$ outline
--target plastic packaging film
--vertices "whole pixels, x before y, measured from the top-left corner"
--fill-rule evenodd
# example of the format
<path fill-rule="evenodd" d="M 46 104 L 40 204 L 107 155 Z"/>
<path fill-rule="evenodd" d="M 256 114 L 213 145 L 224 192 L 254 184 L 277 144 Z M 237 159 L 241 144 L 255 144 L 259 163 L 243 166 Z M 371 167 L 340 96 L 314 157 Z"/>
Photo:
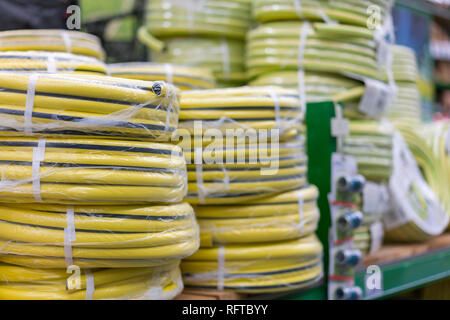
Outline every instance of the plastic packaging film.
<path fill-rule="evenodd" d="M 95 58 L 72 54 L 71 53 L 36 51 L 28 51 L 24 52 L 18 51 L 8 51 L 6 52 L 0 52 L 0 72 L 15 72 L 64 73 L 79 73 L 97 75 L 106 75 L 106 65 L 101 61 Z"/>
<path fill-rule="evenodd" d="M 83 32 L 63 30 L 37 29 L 39 30 L 18 30 L 4 31 L 0 32 L 0 51 L 39 51 L 64 52 L 93 57 L 102 60 L 106 57 L 99 39 L 95 36 Z"/>
<path fill-rule="evenodd" d="M 246 293 L 263 293 L 289 291 L 309 286 L 321 279 L 322 275 L 322 245 L 314 235 L 299 239 L 279 242 L 252 244 L 232 244 L 219 247 L 207 248 L 201 248 L 193 255 L 182 261 L 182 269 L 185 286 L 189 288 L 204 288 L 229 290 Z"/>
<path fill-rule="evenodd" d="M 90 273 L 93 281 L 91 290 L 88 289 L 88 284 L 89 271 L 82 270 L 76 278 L 67 274 L 65 269 L 37 269 L 0 263 L 0 300 L 61 300 L 114 299 L 132 299 L 136 300 L 145 299 L 157 300 L 172 299 L 182 291 L 183 287 L 179 266 L 179 262 L 153 267 L 102 269 L 95 269 Z"/>
<path fill-rule="evenodd" d="M 380 22 L 382 24 L 388 13 L 390 5 L 392 1 L 386 0 L 345 0 L 341 1 L 331 0 L 253 0 L 253 15 L 256 20 L 263 22 L 286 20 L 294 20 L 298 19 L 305 20 L 312 20 L 328 22 L 338 22 L 343 24 L 354 25 L 365 27 L 371 15 L 367 8 L 372 6 L 376 6 L 380 14 Z"/>
<path fill-rule="evenodd" d="M 178 91 L 174 86 L 161 82 L 151 82 L 116 78 L 104 76 L 63 74 L 44 74 L 34 73 L 30 74 L 6 73 L 0 73 L 0 85 L 2 89 L 0 96 L 0 135 L 7 136 L 19 136 L 25 133 L 44 136 L 75 137 L 81 138 L 92 136 L 149 140 L 168 141 L 178 124 L 179 102 Z"/>
<path fill-rule="evenodd" d="M 221 38 L 218 39 L 214 38 L 188 37 L 186 38 L 169 38 L 164 40 L 165 50 L 161 52 L 152 54 L 152 60 L 159 63 L 169 63 L 193 67 L 201 67 L 210 70 L 213 74 L 217 81 L 217 86 L 238 86 L 246 83 L 247 77 L 245 70 L 245 45 L 243 41 L 233 39 Z"/>
<path fill-rule="evenodd" d="M 210 89 L 215 88 L 215 80 L 212 74 L 206 69 L 167 64 L 144 62 L 133 62 L 129 63 L 108 64 L 108 71 L 111 76 L 116 77 L 148 81 L 158 81 L 162 80 L 170 84 L 174 85 L 182 91 L 204 89 Z"/>
<path fill-rule="evenodd" d="M 74 206 L 74 226 L 75 240 L 68 243 L 65 237 L 67 206 L 59 205 L 13 205 L 5 204 L 0 207 L 2 238 L 0 242 L 0 261 L 32 268 L 66 268 L 69 257 L 78 268 L 124 268 L 145 267 L 162 265 L 179 260 L 195 252 L 199 246 L 198 227 L 192 207 L 184 202 L 179 204 L 147 206 L 139 205 L 111 206 Z M 65 246 L 70 246 L 71 250 L 67 251 Z"/>
<path fill-rule="evenodd" d="M 45 144 L 39 149 L 41 139 L 24 137 L 0 138 L 2 180 L 0 182 L 0 202 L 24 202 L 105 204 L 172 202 L 180 202 L 186 194 L 186 163 L 180 148 L 171 144 L 96 139 L 46 139 Z M 41 151 L 42 157 L 37 157 L 36 151 Z M 40 199 L 35 199 L 37 193 Z"/>

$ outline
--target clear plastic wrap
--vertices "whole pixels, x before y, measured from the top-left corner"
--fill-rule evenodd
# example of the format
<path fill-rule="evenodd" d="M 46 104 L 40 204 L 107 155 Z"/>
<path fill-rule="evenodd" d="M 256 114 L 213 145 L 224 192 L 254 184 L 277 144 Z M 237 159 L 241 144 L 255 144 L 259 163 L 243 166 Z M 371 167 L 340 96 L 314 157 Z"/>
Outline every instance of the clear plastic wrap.
<path fill-rule="evenodd" d="M 198 1 L 170 0 L 149 0 L 147 7 L 147 16 L 146 27 L 149 32 L 157 37 L 186 36 L 196 35 L 198 36 L 221 37 L 227 37 L 241 39 L 245 39 L 246 33 L 250 25 L 251 19 L 251 5 L 250 0 L 229 0 L 225 1 L 209 0 Z"/>
<path fill-rule="evenodd" d="M 25 202 L 108 204 L 172 202 L 181 202 L 187 191 L 186 164 L 181 148 L 170 144 L 130 141 L 93 139 L 59 139 L 23 137 L 0 138 L 0 171 L 1 175 L 0 188 L 0 201 L 9 203 L 16 202 L 27 203 Z"/>
<path fill-rule="evenodd" d="M 262 293 L 290 291 L 300 288 L 307 287 L 316 283 L 322 278 L 323 269 L 322 264 L 322 245 L 314 235 L 302 239 L 270 243 L 238 245 L 228 245 L 220 247 L 202 248 L 193 255 L 186 259 L 181 264 L 185 286 L 189 288 L 206 288 L 222 290 L 229 290 L 246 293 Z"/>
<path fill-rule="evenodd" d="M 179 266 L 179 262 L 155 267 L 138 268 L 96 269 L 90 271 L 80 270 L 79 275 L 67 273 L 65 269 L 36 269 L 0 263 L 0 300 L 93 300 L 106 299 L 160 300 L 172 299 L 182 291 L 183 287 Z"/>
<path fill-rule="evenodd" d="M 178 64 L 193 67 L 201 67 L 210 70 L 216 79 L 219 86 L 236 86 L 245 84 L 247 79 L 245 71 L 245 42 L 239 40 L 191 37 L 187 38 L 173 38 L 165 39 L 164 43 L 165 49 L 161 52 L 152 54 L 152 60 L 159 63 L 167 63 Z"/>
<path fill-rule="evenodd" d="M 125 79 L 103 76 L 63 74 L 49 74 L 37 73 L 29 74 L 7 73 L 0 73 L 0 85 L 2 89 L 0 93 L 0 135 L 7 136 L 38 135 L 42 136 L 77 137 L 85 138 L 87 136 L 121 138 L 129 138 L 147 140 L 168 141 L 178 125 L 179 102 L 178 89 L 163 82 L 151 82 Z"/>
<path fill-rule="evenodd" d="M 34 51 L 28 51 L 24 52 L 20 51 L 8 51 L 6 52 L 0 52 L 0 72 L 16 72 L 63 73 L 77 73 L 99 75 L 106 75 L 106 65 L 101 61 L 95 58 L 68 53 L 56 52 Z"/>
<path fill-rule="evenodd" d="M 196 206 L 195 210 L 201 233 L 201 247 L 207 247 L 223 244 L 239 244 L 280 241 L 294 239 L 310 234 L 316 230 L 320 214 L 317 206 L 318 190 L 314 185 L 301 189 L 287 192 L 239 205 L 217 206 Z"/>
<path fill-rule="evenodd" d="M 177 261 L 194 253 L 199 247 L 198 227 L 192 207 L 186 203 L 170 205 L 140 206 L 133 205 L 119 206 L 65 206 L 61 205 L 25 204 L 14 205 L 6 204 L 0 206 L 0 232 L 2 236 L 0 242 L 0 261 L 6 263 L 34 268 L 65 268 L 73 265 L 79 268 L 125 268 L 157 266 Z"/>
<path fill-rule="evenodd" d="M 158 81 L 162 80 L 170 84 L 174 85 L 182 91 L 204 89 L 210 89 L 215 88 L 215 80 L 211 72 L 207 69 L 168 64 L 145 62 L 132 62 L 128 63 L 120 63 L 108 65 L 108 71 L 111 76 L 116 77 L 148 81 Z"/>
<path fill-rule="evenodd" d="M 13 30 L 0 32 L 0 51 L 39 51 L 64 52 L 93 57 L 102 60 L 106 57 L 100 41 L 96 36 L 89 34 L 77 31 L 42 29 L 36 29 L 34 30 Z"/>
<path fill-rule="evenodd" d="M 321 20 L 327 22 L 337 22 L 352 25 L 357 25 L 365 28 L 373 13 L 367 9 L 374 6 L 379 10 L 380 18 L 379 24 L 383 22 L 389 12 L 389 10 L 392 0 L 297 0 L 252 0 L 253 17 L 258 21 L 263 22 L 300 19 L 305 20 Z"/>

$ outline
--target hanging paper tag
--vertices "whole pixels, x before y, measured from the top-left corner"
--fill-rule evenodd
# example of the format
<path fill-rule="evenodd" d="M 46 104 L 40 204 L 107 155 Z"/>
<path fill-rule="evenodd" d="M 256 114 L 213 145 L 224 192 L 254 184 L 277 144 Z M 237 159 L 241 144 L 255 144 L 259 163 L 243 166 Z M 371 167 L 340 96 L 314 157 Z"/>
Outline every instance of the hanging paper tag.
<path fill-rule="evenodd" d="M 381 118 L 384 113 L 389 105 L 393 95 L 392 88 L 388 85 L 380 81 L 375 80 L 366 78 L 364 79 L 365 85 L 365 92 L 362 98 L 359 106 L 359 110 L 364 113 L 374 118 Z"/>
<path fill-rule="evenodd" d="M 366 182 L 363 191 L 363 209 L 364 213 L 369 214 L 375 216 L 381 216 L 389 210 L 389 194 L 387 186 L 383 184 L 379 184 L 371 182 Z"/>
<path fill-rule="evenodd" d="M 331 126 L 332 136 L 337 137 L 341 137 L 348 136 L 350 133 L 350 122 L 348 119 L 342 118 L 333 118 L 331 122 Z"/>

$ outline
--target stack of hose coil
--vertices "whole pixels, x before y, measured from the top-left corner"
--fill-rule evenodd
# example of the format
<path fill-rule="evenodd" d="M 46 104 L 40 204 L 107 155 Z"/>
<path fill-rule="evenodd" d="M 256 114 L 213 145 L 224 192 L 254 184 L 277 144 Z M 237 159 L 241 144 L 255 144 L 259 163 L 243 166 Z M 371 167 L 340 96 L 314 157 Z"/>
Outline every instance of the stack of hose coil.
<path fill-rule="evenodd" d="M 174 263 L 156 267 L 97 269 L 89 273 L 83 270 L 76 279 L 69 279 L 65 269 L 36 269 L 8 264 L 0 263 L 0 300 L 79 300 L 87 298 L 96 300 L 101 299 L 170 299 L 179 294 L 183 287 L 180 271 L 178 263 Z"/>
<path fill-rule="evenodd" d="M 23 52 L 19 51 L 9 51 L 5 52 L 0 52 L 0 72 L 42 72 L 47 73 L 78 73 L 98 75 L 106 75 L 106 67 L 104 63 L 95 58 L 68 53 L 58 52 L 32 51 Z"/>
<path fill-rule="evenodd" d="M 192 259 L 185 260 L 182 265 L 186 286 L 252 293 L 287 291 L 307 286 L 317 281 L 322 275 L 321 255 L 323 250 L 319 241 L 312 235 L 318 226 L 319 212 L 317 207 L 318 189 L 307 184 L 307 160 L 304 137 L 301 133 L 304 113 L 300 105 L 300 99 L 296 90 L 273 87 L 244 87 L 240 88 L 183 92 L 180 104 L 180 137 L 188 167 L 188 202 L 194 205 L 200 227 L 201 248 Z M 207 141 L 207 137 L 214 137 L 214 141 Z M 268 260 L 269 255 L 277 258 Z"/>
<path fill-rule="evenodd" d="M 215 1 L 211 0 L 196 2 L 177 0 L 164 1 L 160 0 L 152 0 L 148 2 L 146 26 L 141 27 L 138 33 L 138 38 L 154 52 L 153 61 L 164 63 L 168 63 L 207 68 L 212 71 L 217 81 L 220 86 L 239 86 L 246 82 L 244 55 L 244 42 L 250 23 L 250 0 Z"/>
<path fill-rule="evenodd" d="M 391 46 L 390 50 L 392 51 L 393 59 L 393 74 L 396 85 L 396 98 L 390 106 L 389 117 L 395 124 L 406 123 L 419 125 L 421 121 L 421 95 L 417 83 L 418 74 L 416 56 L 413 50 L 407 47 L 401 46 Z"/>
<path fill-rule="evenodd" d="M 38 51 L 61 52 L 65 52 L 92 57 L 102 60 L 106 57 L 99 39 L 96 36 L 81 32 L 76 31 L 41 29 L 43 30 L 18 30 L 4 31 L 0 32 L 0 51 Z"/>
<path fill-rule="evenodd" d="M 159 81 L 163 80 L 167 83 L 174 85 L 182 91 L 204 89 L 211 89 L 215 87 L 215 80 L 212 74 L 208 70 L 200 68 L 187 67 L 179 65 L 164 64 L 145 62 L 132 62 L 128 63 L 108 64 L 108 71 L 111 76 L 116 77 L 139 80 L 150 81 Z"/>
<path fill-rule="evenodd" d="M 368 9 L 371 6 L 376 6 L 379 11 L 381 24 L 388 14 L 390 0 L 345 0 L 341 1 L 329 0 L 253 0 L 253 14 L 256 20 L 263 22 L 286 20 L 321 20 L 327 22 L 338 22 L 344 24 L 354 25 L 366 27 L 371 15 Z"/>
<path fill-rule="evenodd" d="M 358 172 L 368 180 L 376 182 L 388 182 L 392 172 L 393 140 L 394 128 L 388 123 L 381 123 L 373 121 L 360 121 L 354 120 L 350 122 L 350 135 L 344 138 L 343 147 L 343 152 L 356 158 L 358 165 Z"/>
<path fill-rule="evenodd" d="M 2 89 L 0 96 L 0 135 L 7 136 L 21 135 L 25 132 L 43 136 L 74 137 L 83 138 L 87 136 L 167 141 L 177 128 L 179 107 L 178 94 L 176 88 L 163 82 L 151 82 L 116 78 L 104 76 L 64 74 L 38 74 L 0 73 L 0 85 Z"/>

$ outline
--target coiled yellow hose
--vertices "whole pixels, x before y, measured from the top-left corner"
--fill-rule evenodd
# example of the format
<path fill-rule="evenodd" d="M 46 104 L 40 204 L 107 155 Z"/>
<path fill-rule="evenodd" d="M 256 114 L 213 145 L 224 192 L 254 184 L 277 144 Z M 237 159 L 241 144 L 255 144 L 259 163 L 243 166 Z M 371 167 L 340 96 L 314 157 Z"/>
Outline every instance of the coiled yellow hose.
<path fill-rule="evenodd" d="M 202 248 L 193 255 L 182 261 L 182 268 L 185 287 L 204 288 L 217 288 L 223 286 L 223 289 L 246 293 L 263 293 L 288 291 L 308 286 L 318 281 L 322 276 L 322 246 L 316 237 L 313 235 L 302 239 L 271 243 L 238 245 L 227 245 L 223 247 Z"/>
<path fill-rule="evenodd" d="M 250 0 L 229 0 L 225 1 L 209 0 L 193 3 L 177 0 L 150 0 L 147 6 L 147 14 L 146 29 L 153 35 L 157 37 L 188 36 L 194 35 L 199 36 L 236 38 L 243 40 L 250 25 Z"/>
<path fill-rule="evenodd" d="M 69 53 L 55 52 L 47 52 L 29 51 L 25 52 L 15 51 L 8 51 L 6 52 L 0 52 L 0 72 L 28 72 L 71 73 L 78 73 L 98 75 L 106 75 L 106 65 L 97 59 L 93 58 Z"/>
<path fill-rule="evenodd" d="M 215 87 L 215 80 L 212 74 L 206 69 L 189 67 L 177 65 L 143 62 L 132 62 L 130 63 L 121 63 L 108 65 L 108 71 L 111 76 L 116 77 L 148 81 L 161 81 L 161 80 L 174 85 L 181 90 L 211 89 Z"/>
<path fill-rule="evenodd" d="M 253 15 L 256 20 L 263 22 L 286 20 L 294 20 L 298 19 L 305 20 L 326 20 L 327 18 L 344 24 L 357 25 L 362 27 L 366 27 L 371 15 L 367 8 L 376 5 L 380 11 L 381 17 L 380 25 L 382 24 L 388 12 L 389 0 L 342 0 L 338 1 L 328 0 L 253 0 Z"/>
<path fill-rule="evenodd" d="M 245 45 L 244 41 L 221 38 L 223 39 L 192 37 L 186 38 L 171 38 L 165 39 L 162 45 L 165 49 L 161 52 L 154 52 L 151 57 L 153 61 L 160 63 L 169 63 L 194 67 L 201 67 L 210 70 L 216 79 L 218 87 L 245 85 L 247 78 L 245 71 Z"/>
<path fill-rule="evenodd" d="M 71 246 L 73 264 L 83 268 L 108 268 L 154 266 L 181 259 L 195 252 L 199 245 L 198 228 L 192 207 L 185 203 L 172 205 L 144 206 L 77 206 L 71 207 L 56 205 L 0 205 L 0 261 L 36 268 L 64 268 L 68 257 L 65 250 L 67 246 Z M 68 243 L 65 230 L 68 226 L 68 215 L 71 208 L 73 212 L 74 240 Z"/>
<path fill-rule="evenodd" d="M 0 32 L 0 51 L 40 51 L 65 52 L 94 57 L 101 60 L 105 59 L 105 54 L 101 46 L 100 40 L 95 36 L 86 33 L 75 31 L 42 29 L 40 30 L 18 30 L 4 31 Z"/>
<path fill-rule="evenodd" d="M 271 22 L 260 26 L 249 32 L 247 46 L 247 65 L 249 78 L 253 79 L 269 72 L 284 70 L 297 70 L 301 66 L 307 71 L 339 73 L 352 73 L 356 75 L 381 80 L 388 78 L 384 70 L 380 70 L 377 60 L 377 50 L 373 31 L 366 28 L 346 25 L 332 25 L 320 23 L 312 23 L 305 33 L 307 37 L 304 44 L 303 58 L 299 58 L 302 29 L 303 22 Z"/>
<path fill-rule="evenodd" d="M 97 269 L 92 271 L 92 276 L 94 287 L 92 299 L 150 299 L 154 300 L 171 299 L 181 292 L 183 286 L 178 262 L 156 267 L 116 269 Z M 36 269 L 6 264 L 0 264 L 0 300 L 83 300 L 88 298 L 86 274 L 82 270 L 79 276 L 79 289 L 70 290 L 69 274 L 63 269 Z"/>
<path fill-rule="evenodd" d="M 195 210 L 201 231 L 201 247 L 209 247 L 220 244 L 230 244 L 268 242 L 296 239 L 309 234 L 316 230 L 319 217 L 319 211 L 316 204 L 318 194 L 318 190 L 314 185 L 303 189 L 287 192 L 239 205 L 217 206 L 196 206 Z"/>
<path fill-rule="evenodd" d="M 186 173 L 185 160 L 180 148 L 170 144 L 108 140 L 51 139 L 41 140 L 34 138 L 0 138 L 0 166 L 2 174 L 0 185 L 0 202 L 26 202 L 43 201 L 47 203 L 71 203 L 110 204 L 164 202 L 180 202 L 186 193 Z M 44 154 L 40 160 L 36 155 L 40 153 Z"/>
<path fill-rule="evenodd" d="M 0 125 L 3 135 L 23 135 L 26 130 L 32 133 L 44 135 L 73 135 L 104 136 L 126 138 L 126 137 L 167 141 L 177 128 L 179 107 L 178 100 L 178 92 L 176 88 L 163 82 L 150 82 L 101 76 L 63 74 L 36 74 L 32 75 L 5 73 L 0 73 Z M 28 93 L 32 99 L 27 98 Z"/>

